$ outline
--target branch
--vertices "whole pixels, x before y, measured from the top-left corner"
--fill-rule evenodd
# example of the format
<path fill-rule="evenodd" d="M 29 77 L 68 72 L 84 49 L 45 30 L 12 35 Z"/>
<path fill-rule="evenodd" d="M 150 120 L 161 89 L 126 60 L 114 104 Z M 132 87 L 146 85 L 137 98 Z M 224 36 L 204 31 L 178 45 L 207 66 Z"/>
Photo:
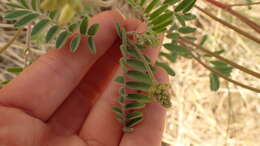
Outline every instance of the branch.
<path fill-rule="evenodd" d="M 244 16 L 233 10 L 232 10 L 230 6 L 224 3 L 218 2 L 220 1 L 212 0 L 204 0 L 224 10 L 228 12 L 239 19 L 243 22 L 248 25 L 257 32 L 260 33 L 260 26 L 254 22 L 250 20 Z"/>
<path fill-rule="evenodd" d="M 184 38 L 180 38 L 180 40 L 193 46 L 205 53 L 215 57 L 220 60 L 221 60 L 226 63 L 229 64 L 234 67 L 238 69 L 255 77 L 259 79 L 260 79 L 260 73 L 258 73 L 254 71 L 248 69 L 225 58 L 217 54 L 206 49 L 199 45 L 198 45 L 191 41 Z M 178 42 L 180 42 L 179 40 Z"/>
<path fill-rule="evenodd" d="M 260 2 L 251 2 L 253 3 L 248 3 L 238 4 L 234 4 L 228 5 L 229 7 L 242 6 L 246 6 L 259 5 L 260 3 Z"/>
<path fill-rule="evenodd" d="M 2 53 L 11 46 L 18 37 L 22 31 L 22 29 L 19 29 L 16 33 L 15 35 L 7 44 L 0 48 L 0 55 Z"/>
<path fill-rule="evenodd" d="M 255 36 L 252 35 L 245 31 L 244 31 L 233 25 L 232 25 L 229 23 L 217 17 L 203 9 L 198 6 L 194 6 L 199 10 L 213 19 L 226 26 L 240 34 L 260 44 L 260 39 L 255 37 Z"/>
<path fill-rule="evenodd" d="M 179 42 L 179 43 L 187 48 L 189 52 L 195 60 L 207 69 L 214 73 L 220 77 L 221 77 L 226 80 L 235 84 L 244 88 L 251 90 L 255 92 L 260 93 L 260 89 L 255 88 L 244 84 L 234 80 L 216 71 L 209 66 L 204 63 L 201 59 L 192 53 L 193 50 L 195 53 L 194 49 L 191 48 L 186 46 L 183 42 Z"/>

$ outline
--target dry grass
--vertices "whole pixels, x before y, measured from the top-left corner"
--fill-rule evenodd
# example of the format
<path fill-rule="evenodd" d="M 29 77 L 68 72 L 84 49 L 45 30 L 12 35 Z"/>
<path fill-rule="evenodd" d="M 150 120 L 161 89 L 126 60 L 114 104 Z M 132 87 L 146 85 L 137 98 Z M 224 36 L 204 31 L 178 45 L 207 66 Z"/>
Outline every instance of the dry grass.
<path fill-rule="evenodd" d="M 168 112 L 166 124 L 166 130 L 164 136 L 164 141 L 170 145 L 175 146 L 222 146 L 226 145 L 231 146 L 258 146 L 260 142 L 260 94 L 255 93 L 222 80 L 221 90 L 217 92 L 211 92 L 209 88 L 209 80 L 208 76 L 209 72 L 193 60 L 179 59 L 177 63 L 171 65 L 177 73 L 177 77 L 171 78 L 171 84 L 176 95 L 173 99 L 173 106 Z M 193 11 L 199 18 L 190 25 L 199 24 L 199 35 L 208 34 L 209 38 L 205 45 L 206 48 L 213 50 L 226 49 L 224 56 L 240 64 L 260 73 L 260 45 L 248 40 L 231 30 L 230 30 L 194 9 Z M 0 70 L 0 80 L 15 76 L 8 73 L 3 69 L 8 65 L 15 66 L 23 66 L 23 53 L 24 46 L 21 41 L 17 41 L 11 48 L 1 55 Z M 198 5 L 207 9 L 218 17 L 222 18 L 256 36 L 260 37 L 260 35 L 255 33 L 248 27 L 226 13 L 219 9 L 206 3 L 202 0 L 198 0 Z M 260 88 L 260 81 L 237 70 L 232 73 L 232 78 L 253 86 Z M 255 5 L 252 10 L 248 10 L 247 7 L 236 7 L 235 9 L 260 24 L 260 5 Z M 0 25 L 0 47 L 15 33 L 11 31 L 3 31 L 3 28 L 10 27 L 3 22 Z M 245 0 L 220 0 L 230 4 L 246 2 Z M 46 51 L 42 49 L 33 49 L 34 54 L 41 54 Z M 0 4 L 0 15 L 2 14 L 3 6 L 4 5 Z M 128 12 L 127 16 L 132 16 Z M 123 9 L 126 7 L 120 7 Z"/>

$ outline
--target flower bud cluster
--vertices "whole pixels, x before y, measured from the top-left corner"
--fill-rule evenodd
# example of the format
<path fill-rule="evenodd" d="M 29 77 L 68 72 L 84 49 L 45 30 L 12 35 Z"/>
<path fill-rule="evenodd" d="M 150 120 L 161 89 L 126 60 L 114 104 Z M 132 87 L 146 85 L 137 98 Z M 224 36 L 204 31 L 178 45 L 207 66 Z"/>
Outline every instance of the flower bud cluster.
<path fill-rule="evenodd" d="M 171 101 L 169 90 L 170 90 L 170 86 L 169 84 L 161 83 L 157 83 L 153 85 L 152 86 L 149 90 L 148 92 L 149 96 L 150 97 L 154 99 L 158 102 L 163 106 L 166 108 L 170 108 L 172 104 Z"/>

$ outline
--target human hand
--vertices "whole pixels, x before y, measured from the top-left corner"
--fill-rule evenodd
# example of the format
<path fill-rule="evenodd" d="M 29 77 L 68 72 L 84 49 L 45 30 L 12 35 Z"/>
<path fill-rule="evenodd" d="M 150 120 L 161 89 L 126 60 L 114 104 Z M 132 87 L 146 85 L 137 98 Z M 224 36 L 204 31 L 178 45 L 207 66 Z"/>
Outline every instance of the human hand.
<path fill-rule="evenodd" d="M 115 24 L 118 23 L 125 27 L 127 31 L 142 31 L 143 27 L 139 21 L 132 19 L 125 20 L 118 14 L 111 11 L 107 11 L 94 16 L 90 21 L 91 24 L 96 23 L 100 24 L 100 29 L 95 37 L 95 41 L 97 46 L 97 54 L 92 54 L 87 47 L 86 38 L 84 37 L 77 52 L 72 54 L 68 48 L 68 44 L 63 48 L 50 51 L 45 55 L 40 58 L 0 91 L 0 146 L 160 146 L 165 114 L 165 109 L 156 103 L 149 103 L 144 110 L 144 121 L 138 125 L 132 133 L 122 133 L 122 128 L 119 122 L 115 120 L 114 114 L 111 107 L 116 104 L 118 95 L 119 84 L 112 80 L 121 73 L 118 62 L 120 55 L 119 47 L 120 41 L 116 34 Z M 158 68 L 155 75 L 160 82 L 168 82 L 167 74 Z M 146 53 L 154 62 L 159 51 L 159 48 L 148 50 Z"/>

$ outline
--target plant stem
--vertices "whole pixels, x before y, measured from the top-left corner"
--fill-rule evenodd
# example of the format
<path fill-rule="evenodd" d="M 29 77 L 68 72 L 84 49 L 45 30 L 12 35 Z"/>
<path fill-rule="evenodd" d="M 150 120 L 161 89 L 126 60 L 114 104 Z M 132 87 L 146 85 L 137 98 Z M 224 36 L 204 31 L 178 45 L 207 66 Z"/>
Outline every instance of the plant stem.
<path fill-rule="evenodd" d="M 141 49 L 139 49 L 133 44 L 129 41 L 128 42 L 132 47 L 133 45 L 133 47 L 140 57 L 141 60 L 144 64 L 149 76 L 152 80 L 152 83 L 156 83 L 156 80 L 152 71 L 149 65 L 149 64 L 140 50 Z"/>
<path fill-rule="evenodd" d="M 245 3 L 241 4 L 243 3 L 239 4 L 231 4 L 227 6 L 231 7 L 242 6 L 246 6 L 259 5 L 260 3 L 260 2 L 253 2 L 251 3 Z"/>
<path fill-rule="evenodd" d="M 15 35 L 7 44 L 0 48 L 0 55 L 2 53 L 12 45 L 21 33 L 22 31 L 22 29 L 18 29 L 18 30 Z"/>
<path fill-rule="evenodd" d="M 122 115 L 123 119 L 122 118 L 123 122 L 122 120 L 124 127 L 123 131 L 124 130 L 128 130 L 126 128 L 126 108 L 125 110 L 126 102 L 126 90 L 127 92 L 126 82 L 127 70 L 125 66 L 124 61 L 120 60 L 120 62 L 123 72 L 123 76 L 124 80 L 123 87 L 124 90 L 123 95 L 120 96 L 123 96 L 123 103 L 120 103 L 122 111 Z M 126 35 L 125 30 L 121 30 L 123 31 L 122 36 L 122 43 L 120 47 L 124 47 L 127 48 L 127 39 Z M 122 49 L 121 48 L 122 57 L 123 55 L 122 59 L 127 59 L 127 51 L 126 51 Z"/>
<path fill-rule="evenodd" d="M 260 79 L 260 73 L 258 73 L 254 71 L 248 69 L 240 65 L 235 63 L 235 62 L 229 60 L 215 53 L 210 51 L 199 45 L 198 45 L 191 41 L 184 38 L 180 38 L 181 41 L 176 40 L 179 42 L 183 41 L 184 42 L 193 46 L 205 53 L 215 57 L 220 60 L 238 69 L 255 77 L 259 79 Z"/>
<path fill-rule="evenodd" d="M 27 29 L 26 40 L 26 48 L 24 52 L 25 53 L 25 57 L 24 66 L 26 67 L 30 65 L 30 61 L 29 57 L 30 59 L 31 49 L 31 36 L 32 28 L 32 24 L 29 24 Z"/>
<path fill-rule="evenodd" d="M 200 59 L 200 57 L 198 57 L 191 52 L 194 51 L 195 53 L 194 49 L 193 49 L 190 47 L 189 47 L 182 42 L 178 42 L 183 46 L 186 47 L 193 58 L 199 63 L 207 69 L 219 76 L 226 80 L 235 84 L 244 88 L 251 90 L 255 92 L 260 93 L 260 89 L 258 89 L 254 87 L 249 86 L 234 80 L 222 74 L 217 71 L 216 71 L 209 66 Z"/>
<path fill-rule="evenodd" d="M 260 26 L 247 18 L 244 16 L 231 9 L 232 8 L 228 5 L 215 0 L 204 0 L 224 10 L 228 12 L 239 19 L 243 22 L 248 25 L 257 32 L 260 33 Z"/>
<path fill-rule="evenodd" d="M 226 26 L 240 34 L 260 44 L 260 39 L 255 37 L 255 36 L 252 35 L 245 31 L 244 31 L 233 25 L 232 25 L 229 23 L 217 17 L 203 9 L 196 5 L 195 7 L 199 10 L 213 19 Z"/>

